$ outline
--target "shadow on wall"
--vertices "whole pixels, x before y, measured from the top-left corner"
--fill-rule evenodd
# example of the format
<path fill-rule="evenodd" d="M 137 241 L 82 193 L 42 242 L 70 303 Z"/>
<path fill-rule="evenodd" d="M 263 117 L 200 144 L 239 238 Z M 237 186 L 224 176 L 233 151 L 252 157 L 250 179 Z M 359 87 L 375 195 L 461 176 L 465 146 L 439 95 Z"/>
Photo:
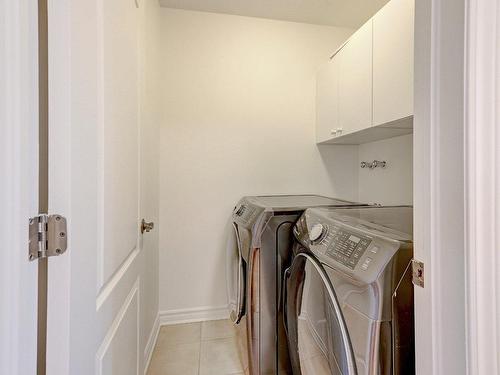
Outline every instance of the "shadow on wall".
<path fill-rule="evenodd" d="M 358 175 L 358 182 L 359 200 L 363 202 L 372 203 L 377 203 L 385 205 L 413 204 L 413 138 L 411 134 L 402 136 L 360 145 L 358 152 L 359 159 L 356 168 Z M 365 168 L 360 168 L 359 162 L 364 161 L 372 161 L 379 160 L 387 161 L 386 167 L 373 169 Z"/>
<path fill-rule="evenodd" d="M 232 223 L 232 218 L 230 217 L 224 229 L 224 237 L 225 241 L 224 246 L 224 251 L 222 255 L 223 258 L 219 264 L 223 264 L 225 268 L 224 267 L 226 286 L 227 300 L 229 312 L 230 310 L 230 305 L 236 305 L 237 301 L 237 287 L 236 283 L 237 279 L 238 264 L 239 258 L 237 239 Z M 214 284 L 217 282 L 214 279 Z"/>
<path fill-rule="evenodd" d="M 327 176 L 328 176 L 333 196 L 349 200 L 359 201 L 358 186 L 358 146 L 348 145 L 317 145 L 318 150 Z"/>
<path fill-rule="evenodd" d="M 219 308 L 227 307 L 227 318 L 229 318 L 230 308 L 230 303 L 235 304 L 236 302 L 237 285 L 233 285 L 237 279 L 236 275 L 239 257 L 237 246 L 237 239 L 233 228 L 232 221 L 231 211 L 228 215 L 228 219 L 223 231 L 221 233 L 220 241 L 217 245 L 217 248 L 224 250 L 218 252 L 217 269 L 214 275 L 220 275 L 221 273 L 225 275 L 225 280 L 224 291 L 226 295 L 226 305 Z M 219 277 L 214 277 L 210 282 L 210 287 L 206 290 L 216 290 L 221 287 Z M 211 297 L 216 298 L 217 294 Z"/>

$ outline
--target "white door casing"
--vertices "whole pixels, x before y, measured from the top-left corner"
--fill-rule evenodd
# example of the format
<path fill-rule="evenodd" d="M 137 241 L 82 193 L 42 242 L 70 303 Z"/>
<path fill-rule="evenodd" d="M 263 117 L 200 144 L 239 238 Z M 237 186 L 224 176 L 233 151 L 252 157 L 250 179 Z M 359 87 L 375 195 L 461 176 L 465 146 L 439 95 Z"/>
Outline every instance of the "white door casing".
<path fill-rule="evenodd" d="M 467 47 L 466 52 L 466 124 L 465 128 L 466 192 L 466 240 L 467 256 L 466 260 L 467 356 L 467 375 L 500 374 L 500 326 L 499 322 L 500 280 L 499 272 L 500 266 L 499 246 L 500 234 L 500 60 L 500 0 L 470 0 L 467 5 L 466 34 Z"/>
<path fill-rule="evenodd" d="M 415 287 L 416 331 L 416 366 L 418 375 L 466 375 L 465 283 L 464 162 L 464 100 L 465 0 L 416 0 L 415 5 L 415 56 L 414 149 L 414 222 L 415 258 L 425 263 L 425 288 Z"/>
<path fill-rule="evenodd" d="M 143 374 L 146 368 L 153 339 L 149 339 L 157 311 L 157 261 L 157 230 L 141 236 L 139 225 L 142 216 L 157 223 L 157 178 L 155 120 L 151 114 L 143 114 L 145 108 L 153 112 L 152 103 L 145 103 L 146 60 L 152 56 L 146 48 L 144 29 L 157 21 L 144 18 L 157 11 L 154 1 L 117 0 L 95 1 L 74 0 L 64 3 L 53 1 L 49 5 L 49 48 L 51 121 L 50 126 L 50 209 L 67 217 L 69 242 L 67 255 L 50 261 L 49 272 L 48 373 L 56 375 L 63 374 Z"/>
<path fill-rule="evenodd" d="M 28 262 L 28 239 L 27 232 L 28 218 L 38 214 L 38 108 L 37 35 L 36 30 L 37 10 L 30 1 L 0 1 L 0 94 L 0 231 L 2 260 L 0 266 L 0 374 L 35 374 L 37 355 L 37 262 Z"/>

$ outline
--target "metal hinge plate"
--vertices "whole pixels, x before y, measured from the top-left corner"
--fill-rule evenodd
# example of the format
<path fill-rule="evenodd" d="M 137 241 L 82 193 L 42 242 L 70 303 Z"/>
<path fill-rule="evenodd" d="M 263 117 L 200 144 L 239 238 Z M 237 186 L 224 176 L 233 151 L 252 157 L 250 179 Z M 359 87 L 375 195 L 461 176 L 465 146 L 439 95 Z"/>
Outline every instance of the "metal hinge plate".
<path fill-rule="evenodd" d="M 42 214 L 29 219 L 29 260 L 31 261 L 42 258 L 61 255 L 67 250 L 67 225 L 66 220 L 63 216 L 55 214 L 52 215 Z"/>
<path fill-rule="evenodd" d="M 424 263 L 420 261 L 413 259 L 412 262 L 412 283 L 417 286 L 424 288 Z"/>

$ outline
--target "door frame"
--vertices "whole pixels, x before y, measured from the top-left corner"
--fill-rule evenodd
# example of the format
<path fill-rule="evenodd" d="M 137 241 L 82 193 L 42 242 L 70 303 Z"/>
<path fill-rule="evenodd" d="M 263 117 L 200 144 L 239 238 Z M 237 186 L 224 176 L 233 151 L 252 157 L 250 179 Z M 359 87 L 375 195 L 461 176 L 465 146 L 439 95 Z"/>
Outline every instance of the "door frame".
<path fill-rule="evenodd" d="M 2 210 L 0 221 L 0 232 L 2 255 L 0 269 L 0 374 L 35 374 L 37 363 L 37 262 L 28 262 L 28 218 L 38 215 L 38 62 L 37 58 L 38 42 L 36 28 L 38 12 L 35 1 L 1 1 L 0 6 L 0 57 L 2 64 L 0 75 L 0 169 L 1 176 L 0 191 L 0 206 Z"/>
<path fill-rule="evenodd" d="M 496 0 L 416 0 L 416 25 L 415 86 L 414 167 L 415 239 L 415 258 L 425 262 L 425 288 L 415 287 L 416 321 L 417 375 L 461 374 L 476 375 L 499 373 L 500 325 L 495 324 L 500 310 L 500 279 L 495 271 L 500 267 L 498 249 L 500 204 L 497 198 L 500 194 L 500 137 L 498 132 L 500 79 L 500 2 Z"/>
<path fill-rule="evenodd" d="M 466 62 L 465 132 L 466 136 L 465 153 L 466 249 L 466 273 L 467 359 L 467 371 L 468 375 L 498 374 L 500 370 L 500 325 L 498 321 L 500 310 L 500 277 L 498 273 L 500 262 L 498 242 L 500 238 L 500 135 L 499 127 L 500 119 L 500 0 L 470 0 L 467 7 L 466 52 L 465 56 Z"/>
<path fill-rule="evenodd" d="M 414 145 L 414 222 L 415 259 L 424 262 L 425 288 L 415 287 L 416 373 L 420 375 L 466 374 L 465 253 L 464 145 L 465 139 L 464 125 L 465 63 L 464 59 L 466 0 L 416 0 L 415 15 L 415 52 Z"/>
<path fill-rule="evenodd" d="M 71 212 L 69 179 L 71 160 L 70 140 L 71 134 L 71 55 L 72 51 L 71 38 L 71 1 L 62 1 L 48 0 L 48 36 L 49 40 L 48 47 L 49 113 L 49 130 L 52 135 L 49 139 L 49 213 L 57 213 L 67 218 L 68 228 L 71 227 Z M 69 306 L 71 283 L 71 232 L 68 232 L 68 251 L 62 256 L 50 258 L 49 262 L 47 324 L 47 350 L 46 354 L 47 374 L 61 375 L 70 373 L 70 315 Z M 58 343 L 57 348 L 50 343 Z"/>

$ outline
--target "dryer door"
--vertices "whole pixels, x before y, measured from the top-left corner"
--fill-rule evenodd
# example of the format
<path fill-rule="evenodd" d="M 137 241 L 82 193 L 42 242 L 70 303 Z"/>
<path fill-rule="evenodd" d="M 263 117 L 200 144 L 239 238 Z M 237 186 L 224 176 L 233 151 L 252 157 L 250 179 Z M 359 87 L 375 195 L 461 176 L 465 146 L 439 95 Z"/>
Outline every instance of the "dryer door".
<path fill-rule="evenodd" d="M 237 224 L 233 222 L 233 229 L 229 236 L 226 252 L 226 262 L 227 288 L 228 300 L 230 311 L 230 318 L 235 324 L 239 323 L 244 314 L 245 292 L 245 262 L 242 256 L 240 236 L 239 235 Z"/>
<path fill-rule="evenodd" d="M 285 322 L 292 365 L 294 375 L 304 374 L 327 375 L 357 375 L 356 364 L 349 336 L 336 295 L 330 281 L 321 264 L 314 258 L 306 253 L 298 253 L 285 275 L 286 292 L 284 298 L 285 310 Z"/>

